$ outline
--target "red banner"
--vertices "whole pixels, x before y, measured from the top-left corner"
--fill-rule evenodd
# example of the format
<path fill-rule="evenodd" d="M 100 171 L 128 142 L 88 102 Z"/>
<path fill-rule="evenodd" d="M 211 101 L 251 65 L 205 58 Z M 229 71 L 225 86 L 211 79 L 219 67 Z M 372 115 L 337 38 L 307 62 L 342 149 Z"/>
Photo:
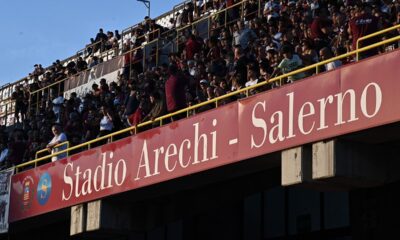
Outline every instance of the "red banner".
<path fill-rule="evenodd" d="M 400 74 L 400 68 L 397 67 L 400 56 L 400 52 L 396 51 L 386 55 L 370 59 L 276 89 L 207 112 L 103 146 L 15 175 L 12 179 L 10 222 L 130 190 L 172 179 L 276 151 L 400 120 L 400 109 L 392 106 L 400 100 L 400 83 L 397 78 Z"/>

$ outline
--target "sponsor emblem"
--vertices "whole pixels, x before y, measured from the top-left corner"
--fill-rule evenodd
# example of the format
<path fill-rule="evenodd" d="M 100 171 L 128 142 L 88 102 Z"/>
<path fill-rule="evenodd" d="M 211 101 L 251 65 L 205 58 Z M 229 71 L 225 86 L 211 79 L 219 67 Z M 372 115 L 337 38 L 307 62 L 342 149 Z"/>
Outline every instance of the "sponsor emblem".
<path fill-rule="evenodd" d="M 22 201 L 21 207 L 23 211 L 30 209 L 32 202 L 34 191 L 34 186 L 33 188 L 34 183 L 33 178 L 30 176 L 26 176 L 28 177 L 25 177 L 22 183 L 23 188 Z"/>
<path fill-rule="evenodd" d="M 37 199 L 40 205 L 45 205 L 47 202 L 50 196 L 52 187 L 51 176 L 46 171 L 40 178 L 37 188 Z"/>

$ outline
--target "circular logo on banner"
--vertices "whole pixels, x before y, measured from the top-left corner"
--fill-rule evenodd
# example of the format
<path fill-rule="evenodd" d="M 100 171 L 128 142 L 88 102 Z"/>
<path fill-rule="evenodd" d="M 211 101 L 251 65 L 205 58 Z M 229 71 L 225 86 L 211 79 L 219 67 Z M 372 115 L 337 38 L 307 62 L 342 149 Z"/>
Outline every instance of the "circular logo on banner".
<path fill-rule="evenodd" d="M 28 176 L 24 178 L 22 182 L 23 189 L 21 206 L 22 210 L 26 210 L 30 209 L 33 197 L 34 191 L 34 182 L 32 177 L 30 176 Z"/>
<path fill-rule="evenodd" d="M 37 188 L 37 199 L 40 205 L 45 205 L 47 202 L 50 196 L 51 192 L 52 184 L 51 180 L 51 176 L 46 172 L 40 178 Z"/>

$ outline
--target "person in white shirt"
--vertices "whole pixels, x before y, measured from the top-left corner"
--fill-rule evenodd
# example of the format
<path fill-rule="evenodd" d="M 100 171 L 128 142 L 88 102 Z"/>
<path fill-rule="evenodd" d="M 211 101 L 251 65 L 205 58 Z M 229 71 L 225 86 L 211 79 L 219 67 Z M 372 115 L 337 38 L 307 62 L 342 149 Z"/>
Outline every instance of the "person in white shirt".
<path fill-rule="evenodd" d="M 320 49 L 319 54 L 322 61 L 327 60 L 333 57 L 333 53 L 332 52 L 328 47 L 323 47 L 325 48 Z M 324 64 L 326 72 L 337 68 L 341 66 L 342 64 L 343 63 L 339 60 L 337 60 Z"/>
<path fill-rule="evenodd" d="M 277 67 L 277 70 L 281 71 L 281 73 L 286 74 L 301 68 L 303 65 L 302 59 L 296 54 L 293 53 L 293 50 L 291 46 L 285 45 L 284 45 L 281 50 L 283 57 L 282 61 L 281 61 Z M 295 81 L 296 80 L 301 79 L 305 77 L 305 74 L 302 72 L 289 76 L 287 79 L 287 83 L 291 83 Z M 276 71 L 274 69 L 274 73 L 271 75 L 275 75 Z"/>
<path fill-rule="evenodd" d="M 59 123 L 60 123 L 61 111 L 61 106 L 63 105 L 64 101 L 63 94 L 60 94 L 57 98 L 53 99 L 52 103 L 53 105 L 53 111 L 56 117 L 56 122 Z"/>
<path fill-rule="evenodd" d="M 99 137 L 107 135 L 111 133 L 113 128 L 113 119 L 111 114 L 106 106 L 102 106 L 101 108 L 101 112 L 103 115 L 100 122 L 100 130 Z"/>
<path fill-rule="evenodd" d="M 67 137 L 66 136 L 62 131 L 61 126 L 57 125 L 53 125 L 52 127 L 52 131 L 54 135 L 53 139 L 52 139 L 46 147 L 51 154 L 67 149 L 67 145 L 65 144 L 62 145 L 57 147 L 56 146 L 67 141 Z M 52 162 L 59 160 L 66 157 L 67 155 L 67 153 L 62 153 L 60 154 L 52 157 Z"/>
<path fill-rule="evenodd" d="M 252 69 L 248 69 L 247 78 L 248 78 L 246 84 L 245 82 L 245 87 L 249 87 L 254 85 L 258 83 L 258 79 L 254 70 Z"/>

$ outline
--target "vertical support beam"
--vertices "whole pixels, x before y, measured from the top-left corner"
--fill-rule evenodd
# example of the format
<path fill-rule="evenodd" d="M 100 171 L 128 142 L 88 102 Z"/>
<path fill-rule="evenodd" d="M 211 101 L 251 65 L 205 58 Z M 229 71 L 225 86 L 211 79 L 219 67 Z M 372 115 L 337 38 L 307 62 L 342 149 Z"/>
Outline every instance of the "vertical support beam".
<path fill-rule="evenodd" d="M 82 233 L 85 231 L 86 222 L 85 219 L 86 213 L 85 209 L 84 204 L 78 204 L 80 205 L 72 206 L 71 208 L 71 212 L 70 231 L 70 236 L 71 236 Z"/>
<path fill-rule="evenodd" d="M 282 170 L 281 179 L 281 185 L 285 186 L 307 182 L 311 180 L 311 165 L 312 161 L 311 152 L 311 147 L 306 145 L 302 146 L 289 149 L 282 151 L 281 156 L 281 172 Z"/>
<path fill-rule="evenodd" d="M 312 149 L 313 153 L 312 154 L 312 179 L 318 179 L 334 177 L 336 172 L 335 169 L 335 151 L 334 153 L 335 145 L 333 140 L 326 142 L 318 142 L 312 145 Z"/>
<path fill-rule="evenodd" d="M 101 227 L 101 218 L 102 204 L 102 200 L 99 200 L 95 201 L 87 203 L 87 219 L 86 230 L 88 231 L 92 231 L 99 230 Z"/>

